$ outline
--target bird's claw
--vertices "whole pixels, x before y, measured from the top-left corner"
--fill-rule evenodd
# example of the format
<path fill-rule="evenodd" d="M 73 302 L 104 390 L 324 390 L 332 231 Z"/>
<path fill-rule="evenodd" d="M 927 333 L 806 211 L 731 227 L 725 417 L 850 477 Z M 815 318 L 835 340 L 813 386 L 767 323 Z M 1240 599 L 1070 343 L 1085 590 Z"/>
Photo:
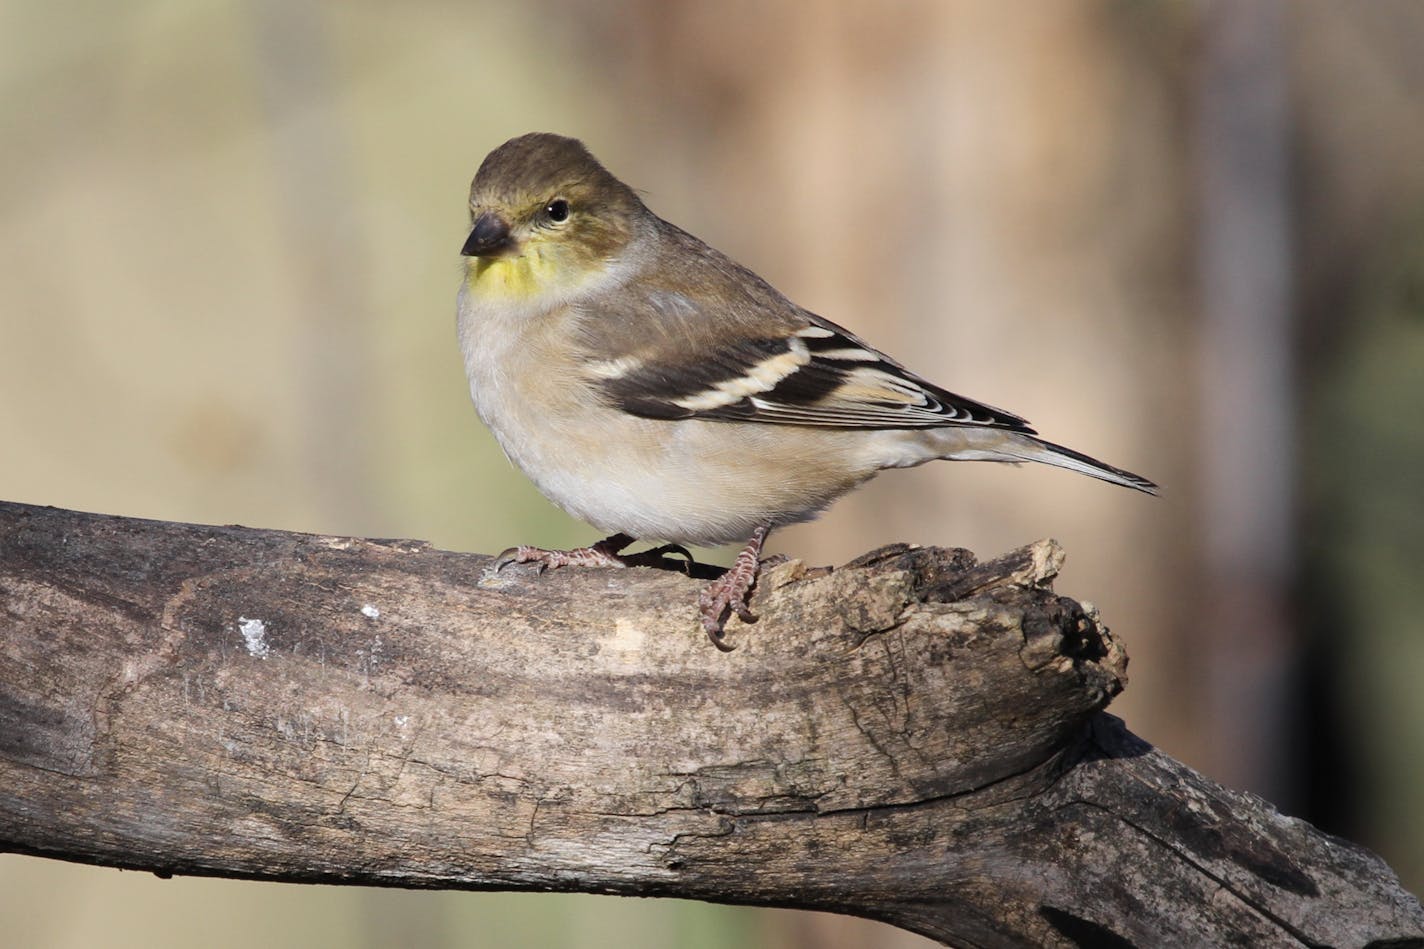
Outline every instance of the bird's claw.
<path fill-rule="evenodd" d="M 754 623 L 758 619 L 750 610 L 747 600 L 756 583 L 761 567 L 760 552 L 771 525 L 765 524 L 756 529 L 745 547 L 739 552 L 730 569 L 704 589 L 699 596 L 699 613 L 703 627 L 713 645 L 725 653 L 736 647 L 725 640 L 725 624 L 733 612 L 745 623 Z M 769 558 L 767 565 L 781 562 L 784 558 Z"/>
<path fill-rule="evenodd" d="M 527 548 L 520 546 L 508 548 L 497 555 L 491 562 L 486 570 L 491 575 L 498 575 L 502 569 L 511 564 L 527 562 L 521 555 Z"/>
<path fill-rule="evenodd" d="M 753 571 L 750 576 L 733 568 L 715 581 L 700 593 L 698 600 L 700 618 L 704 629 L 713 645 L 723 652 L 730 652 L 737 647 L 725 639 L 725 624 L 733 613 L 744 623 L 751 624 L 757 622 L 757 616 L 750 610 L 747 599 L 755 582 L 756 575 Z"/>

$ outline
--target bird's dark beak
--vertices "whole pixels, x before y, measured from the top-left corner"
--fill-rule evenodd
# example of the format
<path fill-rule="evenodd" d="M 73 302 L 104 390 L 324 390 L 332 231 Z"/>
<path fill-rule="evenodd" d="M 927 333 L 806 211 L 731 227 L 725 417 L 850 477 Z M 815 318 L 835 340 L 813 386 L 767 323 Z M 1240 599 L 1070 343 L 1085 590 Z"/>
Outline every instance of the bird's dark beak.
<path fill-rule="evenodd" d="M 478 216 L 471 232 L 461 251 L 462 255 L 468 257 L 481 257 L 498 256 L 512 246 L 512 242 L 509 225 L 498 215 L 491 211 L 485 211 Z"/>

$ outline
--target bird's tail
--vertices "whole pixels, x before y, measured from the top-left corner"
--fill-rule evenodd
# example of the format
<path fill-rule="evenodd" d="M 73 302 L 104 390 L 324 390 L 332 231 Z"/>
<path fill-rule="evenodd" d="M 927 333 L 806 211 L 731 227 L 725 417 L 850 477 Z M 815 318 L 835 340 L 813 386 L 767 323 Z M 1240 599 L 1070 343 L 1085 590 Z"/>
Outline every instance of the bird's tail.
<path fill-rule="evenodd" d="M 1045 440 L 1034 438 L 1030 447 L 1033 453 L 1030 459 L 1074 471 L 1115 484 L 1145 492 L 1154 496 L 1158 494 L 1158 485 L 1150 480 L 1131 472 L 1114 467 L 1080 452 Z"/>
<path fill-rule="evenodd" d="M 982 460 L 1014 463 L 1028 461 L 1052 465 L 1154 495 L 1158 495 L 1158 486 L 1148 479 L 1128 471 L 1114 467 L 1080 452 L 1024 433 L 989 429 L 978 429 L 979 438 L 965 438 L 969 431 L 961 429 L 954 440 L 960 444 L 943 446 L 948 449 L 940 457 L 957 460 Z M 954 429 L 940 429 L 936 431 L 949 435 Z"/>

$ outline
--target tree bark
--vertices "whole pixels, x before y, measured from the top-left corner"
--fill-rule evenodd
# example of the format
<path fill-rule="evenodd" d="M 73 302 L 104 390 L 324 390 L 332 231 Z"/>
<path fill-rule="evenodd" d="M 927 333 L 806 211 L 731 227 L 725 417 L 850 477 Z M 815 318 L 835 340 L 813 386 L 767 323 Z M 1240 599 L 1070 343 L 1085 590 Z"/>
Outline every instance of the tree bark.
<path fill-rule="evenodd" d="M 1126 654 L 1092 609 L 1050 590 L 1063 554 L 1045 540 L 984 564 L 965 551 L 887 547 L 831 571 L 788 562 L 765 573 L 752 603 L 761 620 L 728 628 L 737 651 L 723 655 L 705 641 L 692 606 L 701 581 L 671 569 L 484 572 L 488 558 L 433 549 L 425 544 L 155 522 L 0 503 L 0 849 L 153 872 L 416 887 L 581 891 L 810 908 L 878 918 L 956 946 L 1399 945 L 1424 938 L 1424 912 L 1376 856 L 1215 784 L 1136 739 L 1102 710 L 1125 683 Z"/>

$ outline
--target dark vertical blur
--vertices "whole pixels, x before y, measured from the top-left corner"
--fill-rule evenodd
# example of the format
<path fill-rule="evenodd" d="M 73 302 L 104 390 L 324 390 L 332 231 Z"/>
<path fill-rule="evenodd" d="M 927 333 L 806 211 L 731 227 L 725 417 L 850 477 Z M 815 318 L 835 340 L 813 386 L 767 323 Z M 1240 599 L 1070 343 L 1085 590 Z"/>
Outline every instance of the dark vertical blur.
<path fill-rule="evenodd" d="M 1304 738 L 1313 777 L 1309 817 L 1378 851 L 1415 893 L 1424 888 L 1424 600 L 1424 346 L 1424 56 L 1424 5 L 1405 0 L 1345 6 L 1316 0 L 1290 8 L 1295 120 L 1292 129 L 1296 184 L 1297 295 L 1301 322 L 1300 477 L 1303 570 L 1297 579 L 1312 683 Z"/>
<path fill-rule="evenodd" d="M 1295 488 L 1295 320 L 1291 297 L 1293 262 L 1285 6 L 1278 0 L 1206 3 L 1202 16 L 1195 131 L 1199 187 L 1198 244 L 1201 358 L 1198 367 L 1201 446 L 1202 594 L 1197 637 L 1206 654 L 1203 723 L 1216 736 L 1206 770 L 1225 784 L 1255 791 L 1291 811 L 1301 802 L 1290 718 L 1295 712 L 1300 641 L 1289 595 L 1297 562 Z"/>

